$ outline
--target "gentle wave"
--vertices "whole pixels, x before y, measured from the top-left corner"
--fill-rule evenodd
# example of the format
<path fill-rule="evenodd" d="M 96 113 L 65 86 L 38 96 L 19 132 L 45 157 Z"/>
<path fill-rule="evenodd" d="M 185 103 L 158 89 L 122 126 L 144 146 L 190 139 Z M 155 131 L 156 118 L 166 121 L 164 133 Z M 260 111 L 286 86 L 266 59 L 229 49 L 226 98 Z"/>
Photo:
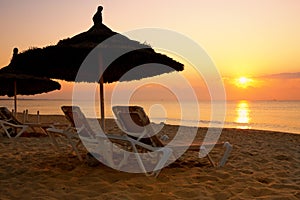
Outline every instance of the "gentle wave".
<path fill-rule="evenodd" d="M 223 122 L 219 121 L 199 120 L 186 120 L 167 118 L 168 119 L 162 118 L 151 118 L 152 121 L 158 123 L 164 122 L 164 123 L 176 125 L 182 125 L 195 127 L 194 126 L 206 127 L 210 126 L 211 127 L 220 127 L 221 124 L 225 128 L 229 128 L 250 129 L 256 129 L 263 130 L 276 131 L 285 132 L 296 133 L 300 134 L 300 127 L 298 126 L 292 126 L 288 127 L 285 125 L 278 124 L 274 125 L 275 124 L 261 123 L 247 123 L 229 122 L 227 121 Z"/>

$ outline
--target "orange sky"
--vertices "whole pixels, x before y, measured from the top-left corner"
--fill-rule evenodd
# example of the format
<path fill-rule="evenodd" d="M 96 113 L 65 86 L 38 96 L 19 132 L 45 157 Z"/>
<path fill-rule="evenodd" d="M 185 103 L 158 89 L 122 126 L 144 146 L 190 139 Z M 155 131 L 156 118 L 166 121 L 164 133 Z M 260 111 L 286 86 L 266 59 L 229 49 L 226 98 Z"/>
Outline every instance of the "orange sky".
<path fill-rule="evenodd" d="M 177 0 L 154 0 L 150 1 L 142 0 L 121 1 L 111 0 L 104 0 L 100 2 L 95 0 L 86 1 L 82 0 L 49 0 L 39 1 L 33 0 L 19 1 L 3 0 L 0 4 L 0 25 L 1 29 L 0 46 L 0 67 L 6 66 L 9 62 L 12 55 L 12 49 L 17 46 L 20 51 L 33 47 L 41 47 L 52 44 L 56 44 L 60 39 L 66 38 L 87 30 L 92 26 L 92 17 L 100 3 L 104 8 L 103 15 L 104 23 L 113 30 L 121 33 L 140 28 L 154 27 L 158 28 L 169 29 L 187 36 L 204 48 L 217 67 L 223 79 L 228 99 L 238 99 L 256 100 L 267 99 L 290 100 L 300 99 L 300 23 L 300 0 L 288 0 L 284 1 L 276 0 L 230 0 L 226 1 L 220 0 L 191 0 L 187 1 Z M 188 78 L 190 83 L 195 89 L 197 96 L 201 99 L 210 98 L 200 77 L 193 77 L 191 67 L 187 65 L 185 71 L 179 74 Z M 72 84 L 63 82 L 62 91 L 52 92 L 48 94 L 36 95 L 37 98 L 71 98 Z M 250 78 L 251 81 L 242 86 L 234 80 L 242 76 Z M 176 84 L 176 78 L 170 78 L 169 84 Z M 105 87 L 108 94 L 113 86 L 109 85 Z M 173 73 L 161 78 L 173 77 Z"/>

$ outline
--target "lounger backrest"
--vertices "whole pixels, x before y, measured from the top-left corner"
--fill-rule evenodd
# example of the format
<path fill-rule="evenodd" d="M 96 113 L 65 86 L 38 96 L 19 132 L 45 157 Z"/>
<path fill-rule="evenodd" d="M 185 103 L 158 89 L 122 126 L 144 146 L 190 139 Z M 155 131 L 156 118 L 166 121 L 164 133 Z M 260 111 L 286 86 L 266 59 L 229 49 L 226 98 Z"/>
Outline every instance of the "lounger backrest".
<path fill-rule="evenodd" d="M 13 115 L 7 108 L 8 107 L 0 107 L 0 120 L 3 120 L 16 125 L 21 125 L 22 123 L 17 120 Z"/>
<path fill-rule="evenodd" d="M 151 123 L 150 122 L 147 116 L 143 115 L 144 112 L 137 112 L 141 109 L 143 109 L 143 108 L 136 106 L 114 106 L 113 109 L 113 111 L 117 119 L 119 124 L 124 131 L 125 131 L 133 133 L 139 133 L 144 131 L 145 130 L 145 126 L 146 126 Z M 145 118 L 147 119 L 142 119 Z"/>
<path fill-rule="evenodd" d="M 80 108 L 77 106 L 62 106 L 61 108 L 65 115 L 65 116 L 72 126 L 78 128 L 84 128 L 84 131 L 80 134 L 83 134 L 93 136 L 95 135 L 88 122 L 85 116 L 82 112 Z"/>
<path fill-rule="evenodd" d="M 149 118 L 146 114 L 143 108 L 139 106 L 113 106 L 113 111 L 117 119 L 117 121 L 121 129 L 127 133 L 134 133 L 135 135 L 138 133 L 142 134 L 146 131 L 148 132 L 147 136 L 149 137 L 151 141 L 154 146 L 163 146 L 162 142 L 155 136 L 157 135 L 152 135 L 153 133 L 152 127 L 151 127 Z"/>

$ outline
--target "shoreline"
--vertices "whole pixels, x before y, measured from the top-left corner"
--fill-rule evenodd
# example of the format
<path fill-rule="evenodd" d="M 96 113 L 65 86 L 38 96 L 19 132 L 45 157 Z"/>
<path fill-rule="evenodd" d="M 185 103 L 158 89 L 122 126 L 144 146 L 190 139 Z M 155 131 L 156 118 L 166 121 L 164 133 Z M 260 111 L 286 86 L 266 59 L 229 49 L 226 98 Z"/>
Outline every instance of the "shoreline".
<path fill-rule="evenodd" d="M 55 122 L 60 121 L 64 122 L 62 124 L 70 123 L 65 119 L 65 116 L 61 114 L 41 114 L 40 117 L 40 122 L 43 123 L 57 123 Z M 293 134 L 300 135 L 300 133 L 291 132 L 283 131 L 272 130 L 262 129 L 244 128 L 224 127 L 223 126 L 222 130 L 236 130 L 255 131 L 260 131 L 268 133 L 274 133 L 274 132 L 278 133 Z M 33 122 L 37 122 L 37 115 L 35 114 L 28 114 L 28 121 Z M 17 113 L 17 117 L 21 123 L 23 120 L 23 113 Z M 180 126 L 175 124 L 170 124 L 161 122 L 162 123 L 165 125 L 172 126 Z M 106 118 L 105 121 L 109 121 L 108 122 L 116 120 L 113 118 Z M 198 128 L 208 128 L 207 126 L 198 126 Z M 215 129 L 221 129 L 218 127 L 211 127 L 209 128 Z M 182 125 L 185 127 L 192 127 L 194 128 L 196 126 L 190 126 Z M 100 118 L 97 119 L 100 120 Z"/>
<path fill-rule="evenodd" d="M 5 137 L 0 137 L 0 157 L 1 161 L 0 168 L 0 193 L 2 198 L 7 199 L 29 198 L 46 199 L 60 199 L 64 198 L 81 199 L 171 199 L 289 199 L 300 199 L 300 135 L 281 132 L 254 130 L 233 129 L 222 129 L 220 141 L 228 141 L 233 145 L 233 149 L 224 168 L 212 168 L 206 158 L 198 158 L 198 152 L 188 151 L 176 161 L 162 170 L 157 178 L 147 177 L 143 174 L 134 174 L 117 171 L 101 164 L 95 167 L 90 167 L 84 162 L 80 162 L 76 156 L 70 153 L 70 148 L 61 137 L 61 151 L 54 150 L 49 137 L 24 137 L 9 139 Z M 41 122 L 59 121 L 61 123 L 66 123 L 63 115 L 47 116 L 41 115 Z M 173 135 L 177 132 L 178 126 L 166 125 L 162 130 L 162 134 Z M 112 120 L 107 120 L 107 130 L 114 133 L 118 132 L 116 125 Z M 223 149 L 215 147 L 210 153 L 212 157 L 218 159 Z M 199 128 L 196 139 L 201 139 L 207 128 Z M 87 153 L 82 149 L 82 156 Z"/>

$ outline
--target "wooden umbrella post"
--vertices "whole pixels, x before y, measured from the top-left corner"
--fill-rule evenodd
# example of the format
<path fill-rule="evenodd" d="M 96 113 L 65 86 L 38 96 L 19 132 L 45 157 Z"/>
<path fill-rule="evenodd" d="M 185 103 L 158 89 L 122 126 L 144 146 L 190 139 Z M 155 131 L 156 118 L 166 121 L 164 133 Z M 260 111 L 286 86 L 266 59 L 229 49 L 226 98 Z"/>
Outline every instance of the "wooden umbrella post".
<path fill-rule="evenodd" d="M 16 117 L 17 111 L 17 83 L 15 79 L 14 82 L 14 111 Z"/>
<path fill-rule="evenodd" d="M 100 102 L 101 118 L 101 126 L 103 130 L 104 132 L 105 130 L 105 121 L 104 106 L 104 90 L 103 81 L 103 77 L 101 77 L 100 82 Z"/>
<path fill-rule="evenodd" d="M 100 82 L 99 80 L 100 90 L 100 106 L 101 120 L 101 124 L 100 124 L 102 128 L 103 132 L 105 132 L 105 119 L 104 102 L 104 77 L 103 66 L 102 57 L 100 53 L 99 58 L 99 72 L 101 73 Z"/>

